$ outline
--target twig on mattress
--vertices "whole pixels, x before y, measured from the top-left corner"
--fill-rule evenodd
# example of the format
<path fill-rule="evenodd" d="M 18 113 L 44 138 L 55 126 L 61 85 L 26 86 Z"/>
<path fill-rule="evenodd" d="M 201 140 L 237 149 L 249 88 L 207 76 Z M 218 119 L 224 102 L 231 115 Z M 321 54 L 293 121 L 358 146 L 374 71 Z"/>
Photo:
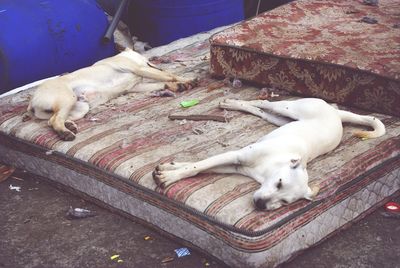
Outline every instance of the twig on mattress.
<path fill-rule="evenodd" d="M 167 117 L 171 120 L 183 120 L 202 121 L 212 121 L 225 122 L 229 122 L 229 118 L 223 116 L 215 115 L 206 115 L 202 114 L 194 115 L 195 114 L 187 115 L 174 115 L 172 114 Z"/>

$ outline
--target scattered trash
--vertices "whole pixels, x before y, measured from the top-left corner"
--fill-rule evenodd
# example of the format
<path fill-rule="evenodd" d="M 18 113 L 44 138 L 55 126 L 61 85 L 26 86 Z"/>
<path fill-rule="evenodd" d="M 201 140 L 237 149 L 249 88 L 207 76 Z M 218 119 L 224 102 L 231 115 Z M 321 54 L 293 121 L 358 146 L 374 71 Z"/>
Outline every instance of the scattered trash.
<path fill-rule="evenodd" d="M 145 241 L 149 241 L 154 240 L 154 238 L 150 236 L 145 236 L 144 239 Z"/>
<path fill-rule="evenodd" d="M 176 97 L 176 94 L 173 92 L 167 89 L 162 90 L 156 91 L 151 94 L 151 97 Z"/>
<path fill-rule="evenodd" d="M 166 263 L 174 261 L 175 258 L 170 256 L 166 257 L 161 260 L 161 263 Z"/>
<path fill-rule="evenodd" d="M 193 100 L 182 101 L 180 104 L 182 107 L 187 108 L 197 105 L 199 102 L 199 100 L 195 99 L 191 99 Z"/>
<path fill-rule="evenodd" d="M 54 150 L 47 150 L 49 151 L 45 151 L 47 152 L 44 154 L 49 155 L 53 154 Z"/>
<path fill-rule="evenodd" d="M 260 91 L 260 93 L 258 97 L 258 99 L 265 100 L 276 97 L 277 97 L 281 96 L 273 91 L 275 90 L 271 88 L 262 88 Z"/>
<path fill-rule="evenodd" d="M 116 254 L 117 255 L 113 255 L 109 258 L 112 260 L 114 260 L 120 257 L 120 255 Z"/>
<path fill-rule="evenodd" d="M 97 215 L 96 213 L 86 209 L 78 208 L 74 208 L 70 206 L 70 207 L 66 215 L 67 219 L 73 220 L 74 219 L 81 219 L 95 216 Z"/>
<path fill-rule="evenodd" d="M 209 267 L 211 264 L 207 261 L 209 260 L 203 259 L 202 258 L 202 262 L 205 267 Z"/>
<path fill-rule="evenodd" d="M 16 180 L 23 181 L 24 181 L 24 179 L 16 177 L 17 176 L 12 176 L 11 178 Z"/>
<path fill-rule="evenodd" d="M 378 6 L 378 2 L 380 1 L 377 0 L 363 0 L 363 4 L 373 6 Z"/>
<path fill-rule="evenodd" d="M 204 133 L 204 131 L 198 128 L 193 128 L 192 131 L 194 133 L 197 135 L 200 135 Z"/>
<path fill-rule="evenodd" d="M 0 165 L 0 182 L 2 182 L 6 180 L 12 175 L 15 170 L 15 168 L 6 166 L 4 165 Z"/>
<path fill-rule="evenodd" d="M 382 214 L 381 215 L 385 217 L 390 218 L 400 219 L 400 204 L 395 202 L 389 202 L 384 205 L 385 211 L 380 213 Z"/>
<path fill-rule="evenodd" d="M 187 123 L 187 121 L 188 120 L 184 119 L 179 121 L 179 125 L 183 125 Z"/>
<path fill-rule="evenodd" d="M 100 119 L 93 117 L 88 120 L 94 122 L 100 121 Z"/>
<path fill-rule="evenodd" d="M 197 114 L 183 115 L 174 115 L 172 114 L 167 117 L 171 120 L 183 120 L 202 121 L 210 121 L 227 122 L 229 121 L 226 117 L 217 115 Z"/>
<path fill-rule="evenodd" d="M 400 204 L 399 204 L 395 202 L 389 202 L 385 204 L 385 210 L 389 212 L 400 212 Z"/>
<path fill-rule="evenodd" d="M 233 78 L 232 85 L 234 88 L 238 88 L 242 87 L 242 83 L 241 80 L 235 78 L 234 80 Z"/>
<path fill-rule="evenodd" d="M 180 249 L 176 249 L 174 250 L 176 254 L 178 257 L 178 258 L 190 255 L 190 252 L 188 248 L 178 248 Z"/>
<path fill-rule="evenodd" d="M 118 262 L 116 263 L 122 263 L 124 261 L 120 259 L 116 261 Z"/>
<path fill-rule="evenodd" d="M 11 190 L 13 190 L 17 192 L 21 192 L 21 187 L 17 186 L 13 186 L 11 183 L 9 186 L 10 191 Z"/>
<path fill-rule="evenodd" d="M 379 22 L 374 18 L 368 17 L 366 16 L 364 17 L 359 21 L 362 22 L 370 24 L 375 24 Z"/>

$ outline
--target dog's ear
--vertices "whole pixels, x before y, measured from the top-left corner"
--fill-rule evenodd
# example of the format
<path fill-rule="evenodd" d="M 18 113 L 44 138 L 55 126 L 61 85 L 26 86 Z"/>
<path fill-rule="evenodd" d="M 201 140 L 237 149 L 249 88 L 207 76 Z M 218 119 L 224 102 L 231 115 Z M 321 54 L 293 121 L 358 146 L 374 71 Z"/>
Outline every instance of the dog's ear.
<path fill-rule="evenodd" d="M 296 169 L 301 163 L 301 158 L 294 158 L 290 160 L 290 167 L 294 169 Z"/>
<path fill-rule="evenodd" d="M 319 186 L 314 185 L 310 187 L 306 187 L 308 188 L 307 191 L 306 196 L 305 194 L 304 198 L 310 201 L 312 201 L 317 195 L 320 189 Z"/>

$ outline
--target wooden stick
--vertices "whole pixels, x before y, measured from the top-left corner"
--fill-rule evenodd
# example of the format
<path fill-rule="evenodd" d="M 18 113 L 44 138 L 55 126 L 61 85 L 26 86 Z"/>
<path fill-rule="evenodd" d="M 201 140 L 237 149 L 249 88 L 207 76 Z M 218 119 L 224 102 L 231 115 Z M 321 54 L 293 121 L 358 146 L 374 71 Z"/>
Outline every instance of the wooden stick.
<path fill-rule="evenodd" d="M 228 122 L 229 120 L 229 119 L 223 116 L 215 115 L 207 115 L 203 114 L 195 115 L 194 114 L 188 115 L 174 115 L 172 114 L 167 117 L 171 120 L 182 120 L 187 119 L 185 120 L 201 121 L 208 120 L 213 121 L 224 122 Z"/>

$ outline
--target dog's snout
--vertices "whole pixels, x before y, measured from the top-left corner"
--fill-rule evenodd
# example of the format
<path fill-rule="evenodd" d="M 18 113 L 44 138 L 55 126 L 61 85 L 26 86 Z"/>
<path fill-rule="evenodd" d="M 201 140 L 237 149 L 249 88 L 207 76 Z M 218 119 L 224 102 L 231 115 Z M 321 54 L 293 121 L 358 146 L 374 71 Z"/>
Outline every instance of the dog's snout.
<path fill-rule="evenodd" d="M 258 198 L 260 199 L 256 199 L 254 202 L 257 209 L 261 210 L 265 210 L 267 208 L 267 204 L 269 201 L 269 199 Z"/>

